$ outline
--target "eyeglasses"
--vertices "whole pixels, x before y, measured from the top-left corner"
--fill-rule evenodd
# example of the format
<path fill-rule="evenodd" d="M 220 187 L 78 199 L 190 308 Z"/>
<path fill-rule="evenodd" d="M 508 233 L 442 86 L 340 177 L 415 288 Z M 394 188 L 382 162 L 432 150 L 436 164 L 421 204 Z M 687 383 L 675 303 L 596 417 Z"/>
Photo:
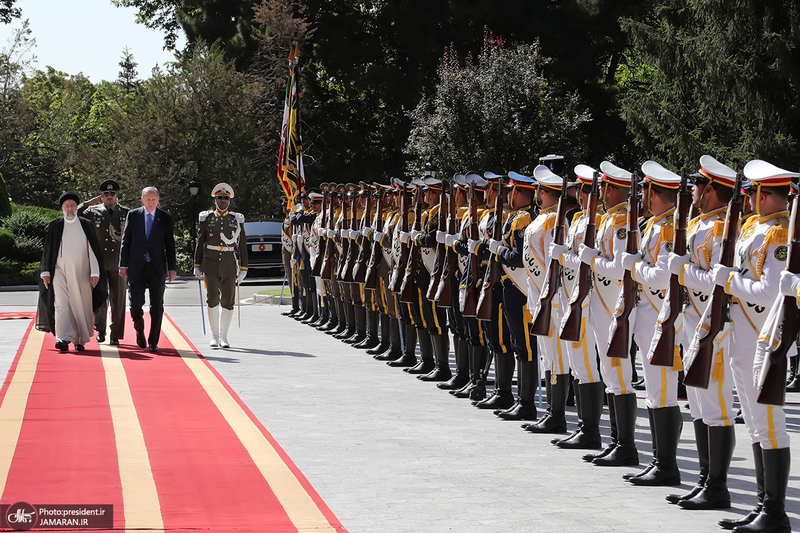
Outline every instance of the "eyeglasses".
<path fill-rule="evenodd" d="M 314 204 L 318 204 L 317 205 L 324 203 L 323 202 L 322 200 L 314 200 L 310 203 Z"/>
<path fill-rule="evenodd" d="M 230 197 L 226 195 L 219 195 L 215 197 L 218 199 L 225 200 L 230 200 Z"/>
<path fill-rule="evenodd" d="M 101 194 L 104 196 L 116 196 L 117 194 L 117 192 L 113 191 L 106 191 Z"/>

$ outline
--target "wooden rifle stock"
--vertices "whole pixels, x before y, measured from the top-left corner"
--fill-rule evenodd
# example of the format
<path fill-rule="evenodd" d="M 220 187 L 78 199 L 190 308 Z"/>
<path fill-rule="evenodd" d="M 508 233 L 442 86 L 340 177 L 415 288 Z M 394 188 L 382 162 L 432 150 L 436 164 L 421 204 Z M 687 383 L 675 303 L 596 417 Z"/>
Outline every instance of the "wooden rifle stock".
<path fill-rule="evenodd" d="M 549 336 L 550 330 L 552 301 L 560 286 L 561 268 L 559 258 L 553 256 L 548 264 L 547 270 L 545 274 L 545 284 L 542 290 L 530 330 L 532 334 L 540 336 Z M 567 184 L 566 173 L 563 178 L 563 182 L 556 215 L 557 220 L 553 242 L 559 245 L 564 245 L 566 234 Z"/>
<path fill-rule="evenodd" d="M 782 300 L 782 306 L 783 320 L 781 328 L 781 343 L 769 352 L 763 371 L 763 380 L 757 400 L 761 404 L 781 406 L 785 404 L 787 361 L 788 352 L 797 339 L 800 328 L 800 319 L 796 297 L 783 295 Z M 790 241 L 786 271 L 796 274 L 800 272 L 800 218 L 798 214 L 798 205 L 800 197 L 796 196 L 793 201 L 790 226 L 792 230 Z"/>
<path fill-rule="evenodd" d="M 347 263 L 349 257 L 350 245 L 350 239 L 342 237 L 342 250 L 337 269 L 337 280 L 342 282 L 346 281 L 345 276 L 346 276 L 345 271 L 349 266 Z M 344 195 L 342 202 L 342 229 L 351 230 L 351 221 L 348 208 L 346 194 Z M 353 199 L 351 196 L 350 201 L 350 210 L 353 206 Z"/>
<path fill-rule="evenodd" d="M 588 264 L 580 263 L 577 279 L 577 291 L 572 295 L 559 335 L 562 340 L 574 342 L 580 341 L 583 303 L 591 288 L 592 272 Z M 599 172 L 595 171 L 592 180 L 592 188 L 588 200 L 588 220 L 584 243 L 588 248 L 594 248 L 596 240 L 596 222 L 599 199 Z"/>
<path fill-rule="evenodd" d="M 500 266 L 495 254 L 492 253 L 488 261 L 487 270 L 485 274 L 480 296 L 477 303 L 476 314 L 477 318 L 483 320 L 490 320 L 492 317 L 492 312 L 494 305 L 494 288 L 500 276 Z M 498 192 L 495 200 L 493 230 L 491 238 L 498 241 L 502 240 L 503 234 L 503 176 L 498 177 Z"/>
<path fill-rule="evenodd" d="M 365 289 L 374 290 L 378 289 L 378 279 L 377 274 L 378 268 L 378 264 L 382 259 L 382 252 L 380 243 L 373 240 L 369 261 L 366 270 L 364 282 Z M 379 185 L 377 189 L 378 195 L 378 201 L 372 227 L 374 231 L 378 231 L 378 224 L 383 221 L 381 218 L 385 207 L 384 203 L 385 193 Z M 365 249 L 367 247 L 365 242 Z"/>
<path fill-rule="evenodd" d="M 319 236 L 318 243 L 319 241 L 319 249 L 312 268 L 312 275 L 316 277 L 320 276 L 323 262 L 327 247 L 327 239 Z M 323 221 L 319 227 L 324 230 L 325 228 L 327 220 L 325 219 L 326 213 L 326 209 L 328 202 L 327 184 L 324 184 L 320 187 L 323 192 L 323 201 L 322 208 L 318 216 L 323 217 Z"/>
<path fill-rule="evenodd" d="M 400 293 L 404 277 L 405 269 L 408 259 L 408 247 L 407 243 L 401 243 L 401 255 L 399 261 L 395 263 L 390 280 L 390 290 L 395 293 Z M 403 183 L 401 202 L 401 211 L 402 213 L 400 222 L 401 232 L 408 232 L 408 225 L 409 209 L 406 184 Z"/>
<path fill-rule="evenodd" d="M 441 277 L 435 296 L 438 305 L 443 308 L 449 308 L 453 306 L 454 286 L 453 282 L 458 271 L 458 261 L 457 254 L 451 247 L 446 249 L 446 255 Z M 457 186 L 453 180 L 451 187 L 448 203 L 449 217 L 448 215 L 447 235 L 454 235 L 456 231 L 456 197 Z"/>
<path fill-rule="evenodd" d="M 349 247 L 342 277 L 343 282 L 351 283 L 354 282 L 353 273 L 353 269 L 356 263 L 360 249 L 356 239 L 348 237 Z M 352 192 L 352 196 L 350 208 L 350 215 L 349 230 L 353 231 L 358 229 L 357 212 L 357 202 L 358 192 L 356 188 Z"/>
<path fill-rule="evenodd" d="M 322 263 L 320 275 L 323 280 L 332 280 L 333 278 L 332 274 L 333 254 L 336 247 L 335 241 L 332 237 L 326 248 L 323 262 Z M 328 229 L 335 229 L 335 222 L 333 218 L 333 195 L 338 190 L 339 194 L 343 191 L 343 187 L 341 186 L 337 189 L 332 187 L 330 190 L 331 197 L 328 206 Z"/>
<path fill-rule="evenodd" d="M 409 248 L 407 264 L 401 285 L 400 298 L 401 303 L 410 303 L 416 300 L 416 274 L 418 266 L 419 256 L 419 248 L 412 243 L 408 245 Z M 417 186 L 415 191 L 414 226 L 415 231 L 421 231 L 422 200 L 423 190 L 422 186 Z"/>
<path fill-rule="evenodd" d="M 367 239 L 362 234 L 362 242 L 360 246 L 357 246 L 358 251 L 353 268 L 353 280 L 357 283 L 364 283 L 365 279 L 368 260 L 370 259 L 372 250 Z M 372 201 L 372 191 L 369 185 L 363 184 L 367 191 L 367 199 L 364 214 L 362 218 L 361 230 L 368 225 L 373 202 Z"/>
<path fill-rule="evenodd" d="M 713 351 L 713 346 L 715 338 L 722 329 L 727 317 L 729 297 L 722 286 L 715 285 L 709 304 L 711 311 L 709 329 L 704 337 L 700 340 L 697 354 L 689 367 L 685 370 L 684 385 L 707 389 L 709 384 L 711 373 L 715 358 Z M 739 223 L 742 207 L 741 187 L 742 177 L 741 173 L 737 173 L 735 185 L 727 213 L 723 240 L 721 245 L 720 260 L 719 264 L 728 267 L 733 266 Z"/>
<path fill-rule="evenodd" d="M 650 360 L 651 365 L 670 367 L 674 365 L 675 357 L 675 322 L 682 311 L 683 299 L 683 288 L 680 284 L 678 275 L 671 274 L 668 291 L 666 295 L 669 310 L 669 314 L 660 324 L 661 333 Z M 678 195 L 676 212 L 678 217 L 675 223 L 673 242 L 673 252 L 680 255 L 686 254 L 687 231 L 690 206 L 692 202 L 691 193 L 687 186 L 687 171 L 684 166 L 681 173 L 681 182 Z"/>
<path fill-rule="evenodd" d="M 432 275 L 426 294 L 426 298 L 431 301 L 436 301 L 436 293 L 445 268 L 446 250 L 445 244 L 437 242 L 436 252 L 437 256 L 435 269 Z M 447 195 L 446 192 L 446 185 L 443 181 L 439 202 L 438 224 L 437 231 L 443 231 L 446 224 L 447 212 L 444 208 Z"/>
<path fill-rule="evenodd" d="M 478 289 L 479 285 L 482 281 L 479 271 L 479 261 L 476 254 L 472 253 L 469 256 L 470 278 L 467 283 L 465 290 L 465 296 L 462 309 L 461 309 L 463 317 L 475 317 L 478 298 Z M 470 183 L 469 190 L 469 205 L 470 215 L 469 240 L 478 240 L 477 202 L 475 196 L 474 183 Z"/>
<path fill-rule="evenodd" d="M 623 277 L 623 292 L 622 309 L 616 309 L 612 319 L 612 333 L 609 343 L 607 356 L 617 358 L 629 358 L 631 337 L 630 324 L 630 316 L 636 303 L 637 287 L 632 277 L 632 271 L 625 270 Z M 639 227 L 638 223 L 639 213 L 639 178 L 638 173 L 633 173 L 628 205 L 628 228 L 626 242 L 626 252 L 630 254 L 637 254 L 639 245 Z"/>

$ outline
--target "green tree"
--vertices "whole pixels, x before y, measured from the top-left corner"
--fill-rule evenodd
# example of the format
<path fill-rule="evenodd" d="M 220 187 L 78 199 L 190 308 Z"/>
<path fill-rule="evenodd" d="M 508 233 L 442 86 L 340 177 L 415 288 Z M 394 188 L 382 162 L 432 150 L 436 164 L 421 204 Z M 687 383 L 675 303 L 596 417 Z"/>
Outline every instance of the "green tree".
<path fill-rule="evenodd" d="M 119 63 L 120 69 L 118 76 L 117 82 L 123 89 L 126 93 L 130 93 L 135 90 L 138 85 L 137 79 L 138 75 L 138 72 L 136 68 L 138 64 L 134 60 L 133 55 L 127 46 L 123 49 L 123 54 Z"/>
<path fill-rule="evenodd" d="M 8 24 L 15 18 L 20 18 L 21 14 L 21 9 L 17 7 L 14 7 L 16 0 L 0 0 L 0 23 Z"/>
<path fill-rule="evenodd" d="M 706 152 L 727 162 L 737 158 L 742 162 L 758 157 L 794 169 L 800 134 L 800 112 L 797 105 L 800 82 L 800 37 L 797 32 L 800 21 L 800 7 L 794 2 L 779 0 L 738 0 L 722 3 L 709 0 L 661 0 L 654 4 L 651 14 L 643 20 L 625 20 L 623 24 L 633 43 L 629 61 L 619 79 L 627 92 L 621 102 L 622 114 L 637 144 L 646 151 L 676 166 L 695 162 Z"/>
<path fill-rule="evenodd" d="M 538 43 L 506 47 L 503 41 L 485 32 L 483 46 L 475 58 L 468 54 L 462 64 L 453 46 L 446 50 L 438 70 L 438 81 L 431 96 L 425 95 L 410 115 L 414 124 L 406 150 L 418 163 L 432 157 L 445 172 L 481 170 L 532 172 L 540 156 L 558 151 L 572 161 L 582 160 L 586 153 L 583 129 L 591 118 L 575 92 L 566 90 L 544 76 L 544 68 L 550 60 L 542 55 Z"/>

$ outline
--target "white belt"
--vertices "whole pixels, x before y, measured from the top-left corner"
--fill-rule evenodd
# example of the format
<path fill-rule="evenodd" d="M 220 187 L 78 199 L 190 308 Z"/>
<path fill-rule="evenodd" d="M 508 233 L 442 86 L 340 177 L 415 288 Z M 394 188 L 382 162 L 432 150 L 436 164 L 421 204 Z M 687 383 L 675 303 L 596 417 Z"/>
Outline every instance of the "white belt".
<path fill-rule="evenodd" d="M 235 251 L 235 247 L 220 246 L 216 246 L 208 244 L 206 244 L 206 248 L 211 250 L 215 250 L 223 252 L 231 252 Z"/>

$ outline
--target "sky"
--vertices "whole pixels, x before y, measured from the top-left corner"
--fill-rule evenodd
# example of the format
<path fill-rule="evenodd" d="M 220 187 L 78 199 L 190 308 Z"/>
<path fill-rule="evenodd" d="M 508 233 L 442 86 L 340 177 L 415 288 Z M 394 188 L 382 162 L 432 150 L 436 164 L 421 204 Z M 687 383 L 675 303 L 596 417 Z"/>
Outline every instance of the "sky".
<path fill-rule="evenodd" d="M 163 49 L 163 32 L 149 29 L 135 22 L 136 12 L 135 8 L 117 8 L 108 0 L 17 0 L 14 6 L 22 9 L 22 20 L 28 19 L 37 45 L 33 52 L 37 59 L 34 65 L 36 69 L 43 70 L 48 66 L 71 75 L 82 73 L 94 83 L 104 80 L 115 81 L 120 71 L 119 62 L 127 45 L 137 65 L 139 79 L 148 79 L 153 67 L 175 60 L 172 53 Z M 0 48 L 7 49 L 13 30 L 21 27 L 21 20 L 17 19 L 9 25 L 0 25 Z M 177 46 L 181 49 L 185 41 L 180 39 Z"/>

